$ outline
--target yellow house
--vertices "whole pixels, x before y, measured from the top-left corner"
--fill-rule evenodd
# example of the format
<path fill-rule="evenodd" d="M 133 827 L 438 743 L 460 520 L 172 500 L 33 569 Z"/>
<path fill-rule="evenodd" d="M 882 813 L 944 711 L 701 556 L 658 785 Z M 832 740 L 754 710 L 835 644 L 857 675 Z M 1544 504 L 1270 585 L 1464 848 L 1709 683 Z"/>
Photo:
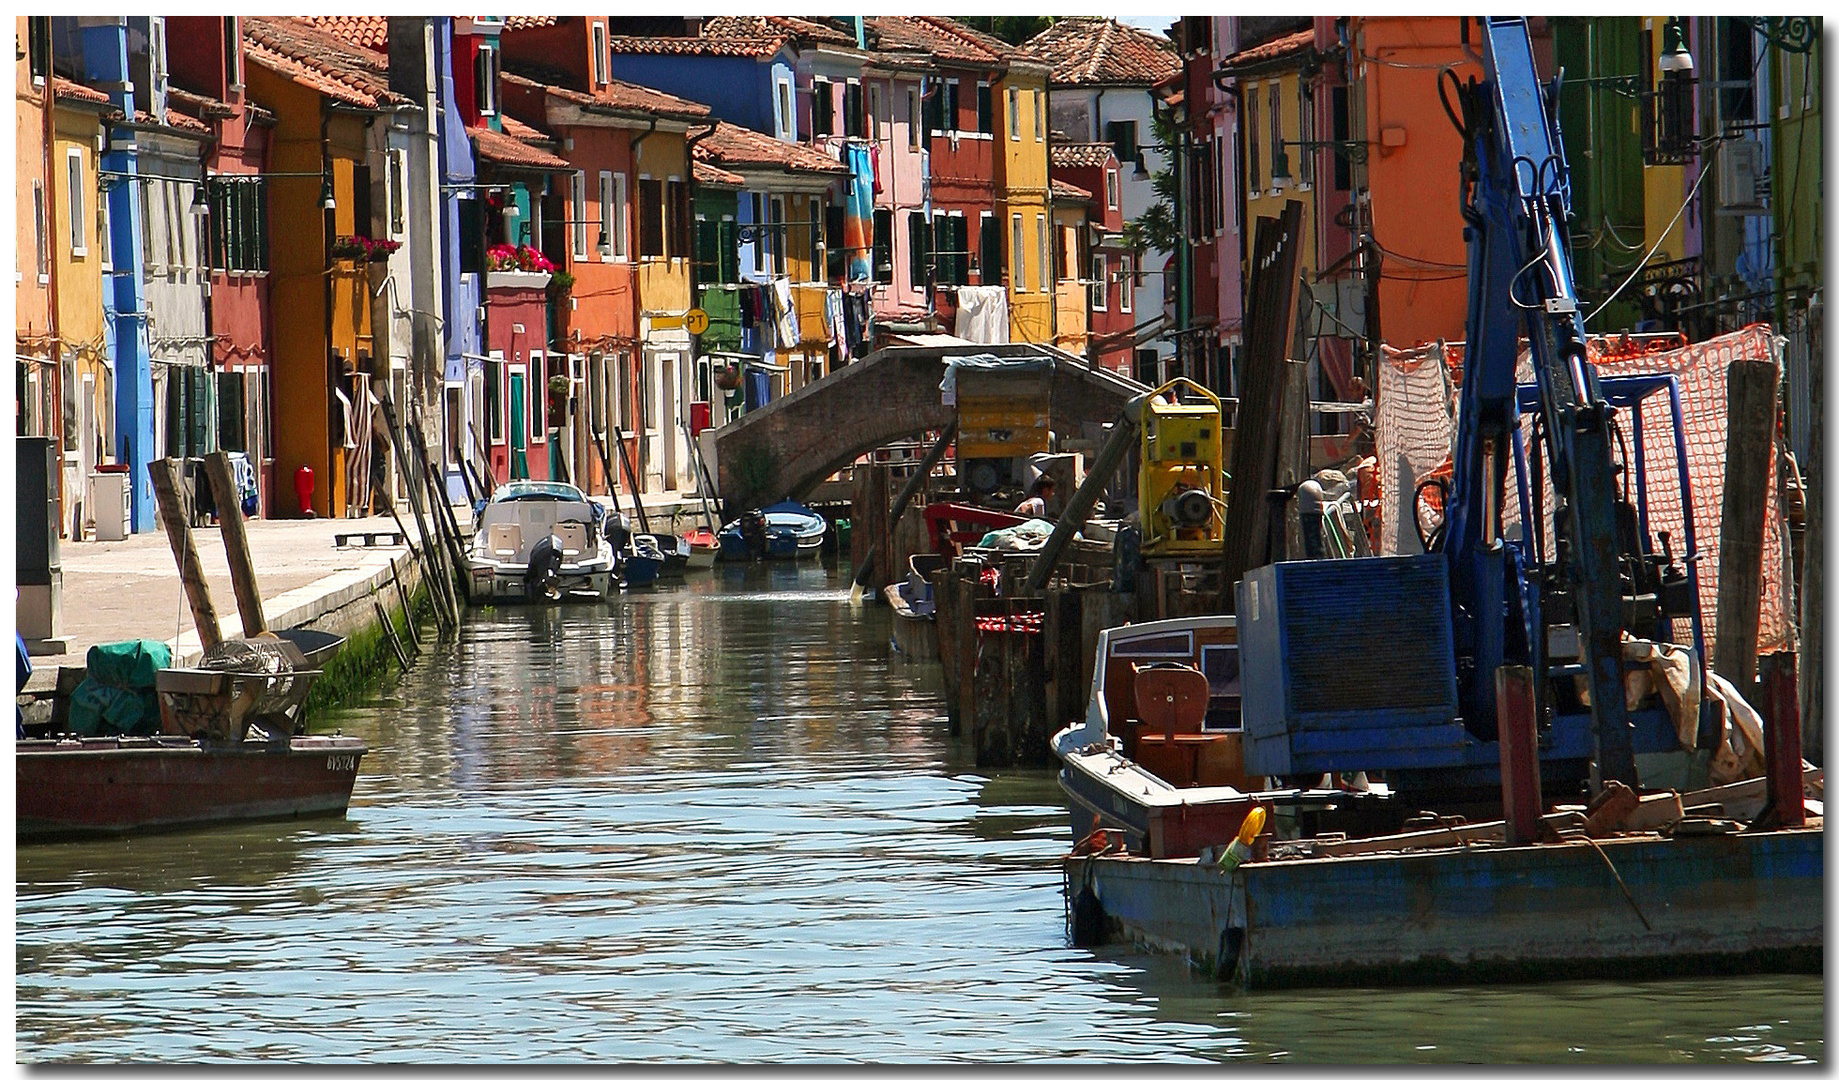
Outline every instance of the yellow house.
<path fill-rule="evenodd" d="M 999 149 L 994 155 L 995 206 L 999 230 L 1003 231 L 1009 275 L 1010 340 L 1017 342 L 1051 343 L 1054 337 L 1054 294 L 1057 275 L 1052 256 L 1048 172 L 1048 64 L 1019 52 L 1011 54 L 1008 68 L 993 91 L 997 123 L 993 137 Z"/>
<path fill-rule="evenodd" d="M 1091 264 L 1082 244 L 1091 207 L 1096 196 L 1057 177 L 1050 182 L 1053 236 L 1050 254 L 1054 264 L 1054 331 L 1051 344 L 1081 357 L 1086 354 L 1090 330 L 1088 320 L 1089 287 L 1082 279 L 1081 268 Z"/>
<path fill-rule="evenodd" d="M 17 16 L 17 51 L 29 61 L 16 64 L 16 346 L 19 431 L 25 435 L 57 437 L 61 432 L 61 414 L 55 356 L 56 328 L 51 318 L 51 283 L 52 253 L 50 229 L 51 193 L 46 183 L 52 174 L 47 127 L 46 99 L 50 62 L 48 18 Z"/>
<path fill-rule="evenodd" d="M 660 119 L 655 129 L 633 140 L 637 237 L 637 301 L 641 351 L 638 430 L 640 468 L 647 491 L 674 491 L 692 486 L 695 468 L 685 434 L 697 389 L 692 360 L 692 340 L 682 321 L 692 302 L 694 235 L 691 196 L 692 166 L 686 136 L 689 123 Z"/>
<path fill-rule="evenodd" d="M 55 287 L 59 375 L 67 422 L 64 431 L 64 507 L 70 536 L 79 537 L 94 513 L 83 506 L 83 487 L 95 465 L 114 460 L 114 389 L 103 300 L 104 273 L 110 264 L 106 211 L 99 183 L 102 116 L 112 108 L 107 95 L 56 76 L 52 78 L 54 108 L 48 229 L 52 251 L 51 272 Z"/>
<path fill-rule="evenodd" d="M 1246 257 L 1250 258 L 1250 238 L 1255 236 L 1258 218 L 1279 218 L 1287 201 L 1301 202 L 1299 268 L 1308 280 L 1314 280 L 1317 258 L 1314 185 L 1316 154 L 1293 143 L 1319 140 L 1313 119 L 1304 107 L 1304 69 L 1314 55 L 1312 31 L 1301 31 L 1228 58 L 1221 68 L 1237 75 L 1241 93 L 1242 181 L 1247 218 L 1244 229 Z"/>

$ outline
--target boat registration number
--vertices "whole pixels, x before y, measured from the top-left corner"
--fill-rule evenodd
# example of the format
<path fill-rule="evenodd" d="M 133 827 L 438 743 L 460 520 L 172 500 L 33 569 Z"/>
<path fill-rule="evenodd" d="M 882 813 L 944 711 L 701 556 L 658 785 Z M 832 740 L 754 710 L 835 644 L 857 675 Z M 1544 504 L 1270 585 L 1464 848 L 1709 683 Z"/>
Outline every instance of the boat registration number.
<path fill-rule="evenodd" d="M 358 758 L 354 755 L 330 755 L 325 759 L 327 771 L 356 771 Z"/>

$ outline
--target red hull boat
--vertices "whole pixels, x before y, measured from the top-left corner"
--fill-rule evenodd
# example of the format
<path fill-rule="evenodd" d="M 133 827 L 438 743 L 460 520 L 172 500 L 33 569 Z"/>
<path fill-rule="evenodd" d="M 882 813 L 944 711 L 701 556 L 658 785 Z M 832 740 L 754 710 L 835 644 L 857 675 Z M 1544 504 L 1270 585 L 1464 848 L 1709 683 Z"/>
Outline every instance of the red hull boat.
<path fill-rule="evenodd" d="M 176 735 L 52 740 L 21 740 L 16 744 L 17 838 L 20 842 L 88 837 L 248 821 L 343 815 L 347 809 L 360 761 L 367 749 L 362 739 L 340 736 L 295 736 L 285 743 L 254 740 L 216 746 Z"/>

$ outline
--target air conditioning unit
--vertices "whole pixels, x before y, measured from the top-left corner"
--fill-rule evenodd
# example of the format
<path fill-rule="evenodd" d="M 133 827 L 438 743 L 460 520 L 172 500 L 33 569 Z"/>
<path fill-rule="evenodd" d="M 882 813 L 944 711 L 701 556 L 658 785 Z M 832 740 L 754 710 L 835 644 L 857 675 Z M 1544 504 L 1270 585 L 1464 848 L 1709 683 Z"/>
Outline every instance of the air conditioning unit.
<path fill-rule="evenodd" d="M 1718 213 L 1732 215 L 1756 215 L 1770 212 L 1767 203 L 1768 167 L 1762 143 L 1758 139 L 1745 138 L 1726 143 L 1720 154 L 1718 178 L 1719 192 Z"/>

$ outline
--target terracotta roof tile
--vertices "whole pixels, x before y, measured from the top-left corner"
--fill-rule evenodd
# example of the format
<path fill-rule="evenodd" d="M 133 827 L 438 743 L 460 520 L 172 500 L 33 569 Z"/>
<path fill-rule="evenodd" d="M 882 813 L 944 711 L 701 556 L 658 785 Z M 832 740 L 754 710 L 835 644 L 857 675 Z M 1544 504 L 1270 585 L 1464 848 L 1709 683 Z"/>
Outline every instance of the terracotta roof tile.
<path fill-rule="evenodd" d="M 411 104 L 409 99 L 388 90 L 387 59 L 373 51 L 348 43 L 343 37 L 321 30 L 304 19 L 290 17 L 250 16 L 244 17 L 246 58 L 281 75 L 349 105 L 371 108 Z"/>
<path fill-rule="evenodd" d="M 679 55 L 767 58 L 775 55 L 789 42 L 789 35 L 765 38 L 733 37 L 655 37 L 615 36 L 610 39 L 610 51 L 614 54 Z"/>
<path fill-rule="evenodd" d="M 169 104 L 178 104 L 189 114 L 199 118 L 224 119 L 234 117 L 237 111 L 235 107 L 217 99 L 183 90 L 177 87 L 169 86 L 167 93 Z"/>
<path fill-rule="evenodd" d="M 386 53 L 388 49 L 388 17 L 384 15 L 308 15 L 300 18 L 321 30 L 334 35 L 350 43 L 372 50 Z"/>
<path fill-rule="evenodd" d="M 180 130 L 196 133 L 209 133 L 211 129 L 207 124 L 200 120 L 168 108 L 165 112 L 164 125 Z M 148 113 L 140 113 L 141 122 L 152 122 L 153 118 Z"/>
<path fill-rule="evenodd" d="M 509 115 L 504 115 L 500 117 L 503 128 L 503 133 L 526 143 L 555 143 L 553 137 L 544 132 Z"/>
<path fill-rule="evenodd" d="M 111 100 L 107 94 L 61 76 L 53 76 L 53 89 L 55 97 L 95 104 L 109 104 Z"/>
<path fill-rule="evenodd" d="M 1049 153 L 1050 166 L 1057 169 L 1102 167 L 1111 162 L 1115 151 L 1112 144 L 1103 142 L 1083 142 L 1079 143 L 1055 143 L 1050 146 Z"/>
<path fill-rule="evenodd" d="M 591 110 L 619 112 L 648 119 L 654 117 L 690 121 L 706 120 L 711 114 L 710 106 L 615 78 L 599 91 L 591 94 L 560 85 L 567 76 L 530 65 L 519 64 L 514 70 L 501 73 L 501 79 L 513 85 L 542 89 L 549 95 Z"/>
<path fill-rule="evenodd" d="M 696 142 L 693 151 L 695 159 L 733 169 L 739 168 L 772 169 L 793 173 L 842 175 L 848 172 L 847 168 L 827 155 L 803 145 L 781 141 L 768 135 L 726 122 L 718 122 L 710 135 Z"/>
<path fill-rule="evenodd" d="M 1219 67 L 1222 72 L 1232 72 L 1251 68 L 1313 51 L 1314 30 L 1302 30 L 1273 40 L 1251 48 L 1241 50 L 1225 58 Z"/>
<path fill-rule="evenodd" d="M 1180 70 L 1181 62 L 1170 41 L 1141 29 L 1122 24 L 1116 19 L 1091 16 L 1075 16 L 1060 19 L 1026 43 L 1026 48 L 1045 57 L 1053 65 L 1050 80 L 1053 85 L 1082 86 L 1113 85 L 1151 85 Z"/>
<path fill-rule="evenodd" d="M 917 16 L 893 15 L 872 17 L 866 21 L 876 30 L 881 47 L 922 50 L 939 60 L 982 65 L 999 65 L 1016 56 L 1021 51 L 990 35 L 984 34 L 952 19 L 938 16 Z"/>
<path fill-rule="evenodd" d="M 740 175 L 703 161 L 694 161 L 692 170 L 694 182 L 700 184 L 739 188 L 745 186 L 745 179 Z"/>
<path fill-rule="evenodd" d="M 510 16 L 506 17 L 504 26 L 506 30 L 514 31 L 533 28 L 553 26 L 559 22 L 559 16 L 527 16 Z"/>
<path fill-rule="evenodd" d="M 701 26 L 703 35 L 713 37 L 739 37 L 765 39 L 787 36 L 800 46 L 826 44 L 854 48 L 857 43 L 853 32 L 846 31 L 826 20 L 788 16 L 738 15 L 718 15 L 706 19 Z"/>
<path fill-rule="evenodd" d="M 564 171 L 573 169 L 569 162 L 547 151 L 534 146 L 512 135 L 485 127 L 468 127 L 468 133 L 472 138 L 479 156 L 482 160 L 503 165 L 547 171 Z"/>
<path fill-rule="evenodd" d="M 1050 183 L 1050 197 L 1055 200 L 1067 200 L 1089 202 L 1095 201 L 1094 196 L 1084 189 L 1058 178 L 1051 178 Z"/>

